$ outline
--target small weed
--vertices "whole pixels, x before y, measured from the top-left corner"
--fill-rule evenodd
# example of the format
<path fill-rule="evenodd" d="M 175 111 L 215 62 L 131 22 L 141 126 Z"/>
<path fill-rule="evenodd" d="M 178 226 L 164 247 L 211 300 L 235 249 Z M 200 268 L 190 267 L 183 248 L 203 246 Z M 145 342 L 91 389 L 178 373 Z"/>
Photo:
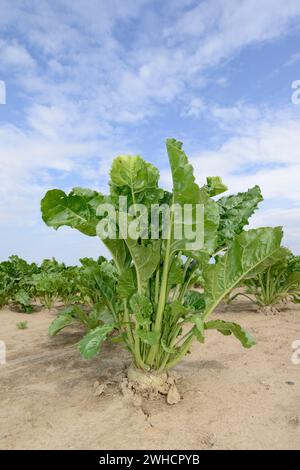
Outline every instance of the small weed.
<path fill-rule="evenodd" d="M 27 329 L 28 327 L 28 322 L 26 321 L 21 321 L 17 323 L 16 324 L 17 328 L 23 330 L 23 329 Z"/>

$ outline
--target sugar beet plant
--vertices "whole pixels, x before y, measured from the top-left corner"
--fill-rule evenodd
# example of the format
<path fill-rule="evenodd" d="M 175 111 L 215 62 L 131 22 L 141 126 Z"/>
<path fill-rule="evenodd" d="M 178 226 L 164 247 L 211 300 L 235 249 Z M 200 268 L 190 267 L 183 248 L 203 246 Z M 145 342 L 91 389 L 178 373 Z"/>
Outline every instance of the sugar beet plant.
<path fill-rule="evenodd" d="M 101 271 L 102 277 L 105 276 L 105 272 L 109 273 L 110 277 L 114 275 L 115 269 L 113 262 L 109 262 L 103 257 L 99 257 L 97 261 L 90 258 L 84 258 L 80 260 L 82 266 L 77 269 L 77 282 L 76 280 L 77 294 L 76 303 L 71 303 L 64 309 L 60 311 L 49 327 L 49 332 L 50 336 L 54 336 L 62 330 L 70 325 L 77 324 L 81 324 L 87 332 L 105 323 L 110 323 L 114 320 L 111 315 L 111 309 L 106 306 L 105 300 L 97 283 L 97 272 Z"/>
<path fill-rule="evenodd" d="M 99 296 L 94 287 L 94 278 L 91 283 L 84 266 L 67 266 L 63 263 L 59 263 L 54 259 L 46 259 L 39 266 L 35 263 L 29 263 L 14 254 L 6 261 L 0 262 L 0 308 L 8 304 L 11 308 L 30 313 L 34 311 L 35 303 L 38 301 L 44 306 L 49 309 L 53 307 L 57 301 L 61 302 L 65 305 L 70 305 L 79 303 L 86 304 L 92 308 Z M 82 262 L 96 263 L 96 261 L 90 260 L 84 261 Z"/>
<path fill-rule="evenodd" d="M 10 302 L 17 306 L 24 312 L 31 313 L 33 309 L 31 301 L 35 294 L 35 288 L 32 282 L 33 277 L 39 270 L 38 266 L 34 263 L 29 263 L 14 254 L 6 261 L 0 263 L 0 308 Z"/>
<path fill-rule="evenodd" d="M 300 256 L 295 256 L 286 248 L 282 247 L 275 255 L 269 258 L 267 265 L 263 271 L 256 273 L 243 281 L 244 290 L 231 295 L 228 302 L 229 303 L 239 296 L 244 296 L 257 305 L 259 309 L 267 313 L 269 311 L 275 313 L 280 309 L 280 305 L 288 301 L 295 303 L 300 303 Z"/>
<path fill-rule="evenodd" d="M 255 343 L 251 335 L 236 323 L 209 318 L 222 299 L 249 274 L 260 270 L 264 263 L 279 250 L 282 237 L 282 227 L 268 227 L 245 231 L 244 227 L 262 199 L 260 189 L 256 186 L 246 192 L 219 198 L 214 197 L 228 190 L 219 177 L 208 177 L 205 185 L 200 187 L 196 184 L 192 168 L 182 148 L 182 144 L 174 139 L 168 139 L 166 144 L 173 181 L 172 193 L 161 189 L 158 184 L 159 172 L 152 164 L 146 162 L 139 156 L 121 155 L 114 160 L 110 174 L 110 195 L 104 195 L 90 189 L 74 188 L 69 194 L 57 189 L 48 191 L 41 203 L 43 221 L 48 225 L 56 229 L 62 226 L 70 226 L 89 236 L 100 236 L 112 255 L 113 262 L 91 267 L 95 282 L 95 288 L 99 290 L 102 299 L 113 320 L 91 329 L 81 341 L 79 347 L 82 355 L 87 358 L 94 357 L 113 330 L 118 330 L 118 340 L 123 342 L 132 355 L 132 364 L 128 372 L 129 378 L 142 382 L 146 380 L 154 383 L 159 375 L 174 367 L 189 351 L 194 340 L 204 343 L 207 331 L 213 329 L 225 335 L 234 335 L 247 349 Z M 165 223 L 160 224 L 155 237 L 149 235 L 152 222 L 151 215 L 154 209 L 164 205 L 170 208 Z M 176 215 L 177 208 L 192 207 L 188 221 L 178 222 Z M 196 234 L 199 223 L 203 232 L 202 246 L 195 248 L 191 234 Z M 193 208 L 200 204 L 205 214 L 200 223 Z M 105 205 L 113 206 L 118 217 L 104 214 Z M 132 234 L 132 225 L 140 228 L 140 236 L 135 238 Z M 201 292 L 192 289 L 195 282 L 201 283 Z M 140 207 L 147 209 L 148 224 L 145 223 L 145 212 Z M 113 232 L 112 227 L 117 227 L 117 237 Z M 176 235 L 181 228 L 182 238 Z M 108 236 L 103 236 L 103 225 Z M 127 205 L 122 204 L 126 198 Z"/>

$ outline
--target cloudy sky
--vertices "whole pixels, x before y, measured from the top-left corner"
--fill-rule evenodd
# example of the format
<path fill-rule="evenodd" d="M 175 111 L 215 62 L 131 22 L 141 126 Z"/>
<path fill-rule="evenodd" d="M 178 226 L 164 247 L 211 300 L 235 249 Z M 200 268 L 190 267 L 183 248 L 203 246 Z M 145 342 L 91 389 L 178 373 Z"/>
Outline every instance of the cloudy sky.
<path fill-rule="evenodd" d="M 0 0 L 0 80 L 6 84 L 6 103 L 0 105 L 0 260 L 14 253 L 31 260 L 54 256 L 69 263 L 76 262 L 80 256 L 97 256 L 104 251 L 101 242 L 66 228 L 56 232 L 42 224 L 39 206 L 41 197 L 50 188 L 58 187 L 67 190 L 78 185 L 105 190 L 111 161 L 119 153 L 140 154 L 160 168 L 162 184 L 169 185 L 168 164 L 164 144 L 165 137 L 176 137 L 184 142 L 185 149 L 194 164 L 198 182 L 203 183 L 207 175 L 220 175 L 233 193 L 259 183 L 265 198 L 251 225 L 283 225 L 285 230 L 285 244 L 300 255 L 300 103 L 300 91 L 292 88 L 292 83 L 300 79 L 300 1 L 294 0 L 89 0 Z"/>

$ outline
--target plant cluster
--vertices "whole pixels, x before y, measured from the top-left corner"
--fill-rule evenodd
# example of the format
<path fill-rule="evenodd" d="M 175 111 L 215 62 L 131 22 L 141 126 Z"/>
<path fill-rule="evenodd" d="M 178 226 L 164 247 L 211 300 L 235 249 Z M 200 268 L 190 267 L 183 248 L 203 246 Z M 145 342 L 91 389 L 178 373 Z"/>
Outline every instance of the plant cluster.
<path fill-rule="evenodd" d="M 117 238 L 108 237 L 101 239 L 112 255 L 112 262 L 103 261 L 96 266 L 85 264 L 91 280 L 90 287 L 97 296 L 102 307 L 103 323 L 95 327 L 92 323 L 87 324 L 87 333 L 80 343 L 80 351 L 85 358 L 92 358 L 100 351 L 102 344 L 114 329 L 118 331 L 117 341 L 122 341 L 132 356 L 133 364 L 130 372 L 138 378 L 150 372 L 163 373 L 178 364 L 189 351 L 194 340 L 204 343 L 208 330 L 214 329 L 225 335 L 234 335 L 246 349 L 255 344 L 254 338 L 238 324 L 210 317 L 220 302 L 241 282 L 265 270 L 269 259 L 279 253 L 282 236 L 282 227 L 265 227 L 245 231 L 244 227 L 262 199 L 260 189 L 256 186 L 243 193 L 215 198 L 227 190 L 220 177 L 208 177 L 205 185 L 199 186 L 195 181 L 193 170 L 183 149 L 182 144 L 174 139 L 168 139 L 166 143 L 173 183 L 172 191 L 167 191 L 159 187 L 159 171 L 139 156 L 122 155 L 114 159 L 110 173 L 109 194 L 105 195 L 93 190 L 76 187 L 68 194 L 59 189 L 49 190 L 41 202 L 42 216 L 45 223 L 56 229 L 62 226 L 69 226 L 88 236 L 98 236 L 97 225 L 103 221 L 103 211 L 99 211 L 99 205 L 110 203 L 119 214 L 125 209 L 119 205 L 120 196 L 127 198 L 127 205 L 136 208 L 135 212 L 126 214 L 127 223 L 140 220 L 139 205 L 142 204 L 150 210 L 153 205 L 167 204 L 170 208 L 166 238 L 161 230 L 155 240 L 145 234 L 137 239 L 125 234 L 120 228 Z M 204 238 L 202 248 L 195 250 L 191 249 L 191 240 L 184 237 L 180 240 L 175 237 L 175 216 L 173 207 L 200 204 L 204 207 Z M 79 311 L 65 312 L 65 322 L 77 321 L 80 315 Z M 195 283 L 201 286 L 201 290 L 194 290 Z M 191 223 L 194 229 L 197 221 L 193 219 Z"/>
<path fill-rule="evenodd" d="M 31 304 L 31 300 L 35 294 L 35 289 L 32 280 L 33 276 L 39 272 L 38 266 L 34 263 L 29 264 L 24 260 L 15 255 L 13 255 L 6 261 L 0 263 L 0 307 L 1 307 L 11 302 L 18 305 L 24 312 L 30 313 L 33 309 Z"/>
<path fill-rule="evenodd" d="M 261 309 L 270 308 L 274 311 L 277 311 L 282 303 L 289 301 L 295 303 L 300 303 L 300 256 L 295 256 L 286 248 L 282 247 L 275 255 L 269 258 L 268 265 L 263 271 L 259 272 L 254 276 L 245 279 L 241 286 L 244 287 L 243 291 L 236 292 L 229 297 L 228 301 L 229 303 L 239 296 L 246 296 L 250 301 L 255 303 Z"/>
<path fill-rule="evenodd" d="M 56 302 L 60 302 L 66 306 L 83 304 L 87 306 L 89 310 L 101 306 L 103 300 L 101 294 L 97 288 L 95 280 L 91 270 L 107 261 L 101 256 L 97 261 L 87 258 L 81 259 L 81 266 L 68 266 L 53 259 L 49 259 L 45 260 L 39 265 L 35 263 L 29 263 L 19 257 L 14 255 L 6 261 L 0 263 L 0 307 L 11 304 L 9 305 L 29 314 L 33 311 L 35 302 L 39 302 L 48 309 L 52 309 Z"/>

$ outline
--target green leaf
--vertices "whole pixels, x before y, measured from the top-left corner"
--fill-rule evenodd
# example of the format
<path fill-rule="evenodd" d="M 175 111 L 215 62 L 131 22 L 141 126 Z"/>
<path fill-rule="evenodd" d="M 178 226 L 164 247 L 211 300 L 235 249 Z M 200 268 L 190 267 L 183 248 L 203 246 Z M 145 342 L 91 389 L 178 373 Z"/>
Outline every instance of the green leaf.
<path fill-rule="evenodd" d="M 185 294 L 184 301 L 184 305 L 188 307 L 191 307 L 196 310 L 200 310 L 201 311 L 205 309 L 205 303 L 204 294 L 194 290 L 190 290 Z"/>
<path fill-rule="evenodd" d="M 141 329 L 137 329 L 136 332 L 138 336 L 141 340 L 142 342 L 151 346 L 153 346 L 159 343 L 159 339 L 160 337 L 159 333 L 154 331 L 148 332 Z"/>
<path fill-rule="evenodd" d="M 206 188 L 207 192 L 210 197 L 215 196 L 224 192 L 228 190 L 228 187 L 224 184 L 223 183 L 221 177 L 217 176 L 213 176 L 211 177 L 207 177 L 207 183 Z"/>
<path fill-rule="evenodd" d="M 300 256 L 294 256 L 291 252 L 290 254 L 288 264 L 288 270 L 291 272 L 300 272 Z"/>
<path fill-rule="evenodd" d="M 193 172 L 193 167 L 188 163 L 188 159 L 182 148 L 182 143 L 173 139 L 167 139 L 167 150 L 172 173 L 173 185 L 173 202 L 183 205 L 186 204 L 193 204 L 194 209 L 196 204 L 202 204 L 204 209 L 204 227 L 201 228 L 204 230 L 204 243 L 203 250 L 213 254 L 217 241 L 217 231 L 219 224 L 219 209 L 217 203 L 209 197 L 206 188 L 200 188 L 195 182 L 195 178 Z M 172 245 L 172 251 L 184 251 L 188 254 L 197 257 L 197 253 L 201 257 L 201 252 L 188 250 L 189 241 L 184 239 L 174 241 Z M 193 222 L 193 229 L 196 230 L 195 219 Z"/>
<path fill-rule="evenodd" d="M 62 313 L 57 316 L 53 321 L 49 327 L 48 332 L 50 336 L 54 336 L 60 331 L 67 326 L 73 324 L 78 323 L 78 319 L 70 314 L 71 313 Z"/>
<path fill-rule="evenodd" d="M 168 282 L 168 288 L 170 288 L 175 285 L 179 284 L 183 284 L 184 280 L 184 272 L 183 263 L 180 257 L 175 257 L 172 263 L 169 271 Z"/>
<path fill-rule="evenodd" d="M 226 254 L 218 259 L 216 263 L 206 265 L 203 271 L 206 307 L 205 312 L 206 317 L 214 309 L 226 294 L 227 294 L 245 277 L 279 249 L 283 233 L 281 227 L 272 228 L 269 227 L 250 230 L 242 233 L 236 237 Z"/>
<path fill-rule="evenodd" d="M 151 322 L 151 318 L 153 311 L 153 307 L 151 302 L 149 298 L 144 295 L 137 293 L 135 293 L 131 298 L 129 303 L 132 311 L 134 314 L 138 324 L 141 325 L 149 325 Z"/>
<path fill-rule="evenodd" d="M 218 233 L 218 229 L 220 221 L 219 208 L 217 202 L 210 198 L 205 189 L 201 188 L 200 192 L 199 203 L 204 205 L 204 244 L 203 251 L 207 252 L 211 254 L 215 251 L 217 244 Z M 193 253 L 196 258 L 201 257 L 201 251 L 199 254 Z"/>
<path fill-rule="evenodd" d="M 174 300 L 174 301 L 168 304 L 166 309 L 168 314 L 169 319 L 168 320 L 171 325 L 172 325 L 176 324 L 179 320 L 184 318 L 191 312 L 191 308 L 185 306 L 178 300 Z"/>
<path fill-rule="evenodd" d="M 224 335 L 228 335 L 233 334 L 241 343 L 245 348 L 249 348 L 256 344 L 256 342 L 252 336 L 238 324 L 233 322 L 228 322 L 221 320 L 214 320 L 210 321 L 204 323 L 204 327 L 207 331 L 207 329 L 215 329 Z"/>
<path fill-rule="evenodd" d="M 161 344 L 164 351 L 169 354 L 173 354 L 176 353 L 176 349 L 172 347 L 168 347 L 165 340 L 163 339 L 161 339 Z"/>
<path fill-rule="evenodd" d="M 285 300 L 289 300 L 293 302 L 298 302 L 300 293 L 300 271 L 293 271 L 293 260 L 293 256 L 289 250 L 283 247 L 282 247 L 259 268 L 252 271 L 245 281 L 247 289 L 246 293 L 254 296 L 256 303 L 260 306 L 274 306 Z"/>
<path fill-rule="evenodd" d="M 158 169 L 151 164 L 143 160 L 140 156 L 121 155 L 114 159 L 110 173 L 111 180 L 110 182 L 111 196 L 127 196 L 127 201 L 128 207 L 133 204 L 137 203 L 141 203 L 148 205 L 156 202 L 163 197 L 164 193 L 158 186 L 159 173 Z"/>
<path fill-rule="evenodd" d="M 108 239 L 102 240 L 105 245 L 108 249 L 112 255 L 116 265 L 120 273 L 127 269 L 129 266 L 131 261 L 131 257 L 125 242 L 123 239 L 112 239 L 106 238 Z"/>
<path fill-rule="evenodd" d="M 166 144 L 172 174 L 173 184 L 173 193 L 174 203 L 185 204 L 197 204 L 199 201 L 199 194 L 200 190 L 198 185 L 195 182 L 195 178 L 193 172 L 193 167 L 189 163 L 186 155 L 182 148 L 182 143 L 174 139 L 167 139 Z"/>
<path fill-rule="evenodd" d="M 123 271 L 118 280 L 117 287 L 117 292 L 121 299 L 127 299 L 129 298 L 133 295 L 136 290 L 136 276 L 135 271 L 133 267 L 132 267 L 128 269 L 124 271 Z"/>
<path fill-rule="evenodd" d="M 14 300 L 23 306 L 26 307 L 31 305 L 31 299 L 29 293 L 27 292 L 23 289 L 22 289 L 17 292 L 16 292 L 14 296 Z"/>
<path fill-rule="evenodd" d="M 114 159 L 110 173 L 111 181 L 115 186 L 120 187 L 127 186 L 133 189 L 133 191 L 138 192 L 144 189 L 148 184 L 151 186 L 156 186 L 159 178 L 159 171 L 152 165 L 144 161 L 140 156 L 121 155 Z"/>
<path fill-rule="evenodd" d="M 90 329 L 93 329 L 103 323 L 108 324 L 109 324 L 113 323 L 114 319 L 111 313 L 106 307 L 105 305 L 98 303 L 93 306 L 93 307 L 89 314 L 87 315 L 87 319 Z"/>
<path fill-rule="evenodd" d="M 79 343 L 79 349 L 81 354 L 84 358 L 88 359 L 92 358 L 96 356 L 100 350 L 103 342 L 107 339 L 107 337 L 111 331 L 115 328 L 115 324 L 106 324 L 97 327 L 85 335 Z"/>
<path fill-rule="evenodd" d="M 187 323 L 191 323 L 195 324 L 194 329 L 193 327 L 193 332 L 197 339 L 200 343 L 204 343 L 205 339 L 204 332 L 204 323 L 202 317 L 198 314 L 193 314 L 187 318 L 185 322 Z"/>
<path fill-rule="evenodd" d="M 113 306 L 116 299 L 116 285 L 118 277 L 116 269 L 111 263 L 107 262 L 103 262 L 100 266 L 95 266 L 87 268 L 87 269 L 94 277 L 96 283 L 103 297 L 108 308 L 112 309 Z"/>
<path fill-rule="evenodd" d="M 68 226 L 76 229 L 89 236 L 96 236 L 96 227 L 99 219 L 96 215 L 96 209 L 99 204 L 103 202 L 103 195 L 95 191 L 87 190 L 80 188 L 74 188 L 68 196 L 64 191 L 55 189 L 47 192 L 41 203 L 42 217 L 44 221 L 47 225 L 57 229 L 62 226 Z"/>
<path fill-rule="evenodd" d="M 252 278 L 265 271 L 272 266 L 272 270 L 286 270 L 287 268 L 287 263 L 288 263 L 287 259 L 290 253 L 288 249 L 284 247 L 281 247 L 277 250 L 270 256 L 264 261 L 261 263 L 247 275 L 246 279 L 251 278 Z"/>
<path fill-rule="evenodd" d="M 125 241 L 128 247 L 130 252 L 136 269 L 136 274 L 142 284 L 149 279 L 152 275 L 156 269 L 160 261 L 161 257 L 160 251 L 161 247 L 161 240 L 149 240 L 147 245 L 143 245 L 139 244 L 138 240 L 127 238 Z"/>
<path fill-rule="evenodd" d="M 220 224 L 218 232 L 218 246 L 221 247 L 228 244 L 229 241 L 233 240 L 236 235 L 239 234 L 248 223 L 250 217 L 258 207 L 258 205 L 263 199 L 259 186 L 255 186 L 246 192 L 241 192 L 235 195 L 232 195 L 220 198 L 217 202 L 220 212 Z"/>

